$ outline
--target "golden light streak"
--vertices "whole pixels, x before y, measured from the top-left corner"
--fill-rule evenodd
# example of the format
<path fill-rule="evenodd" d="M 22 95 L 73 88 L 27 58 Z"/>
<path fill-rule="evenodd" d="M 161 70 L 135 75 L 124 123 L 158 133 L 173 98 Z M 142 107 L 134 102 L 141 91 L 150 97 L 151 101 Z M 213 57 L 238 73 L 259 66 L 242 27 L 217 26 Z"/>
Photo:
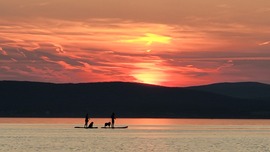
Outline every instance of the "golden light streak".
<path fill-rule="evenodd" d="M 144 36 L 139 37 L 132 39 L 125 40 L 121 40 L 120 42 L 135 43 L 145 43 L 145 45 L 153 45 L 151 44 L 156 43 L 168 44 L 170 43 L 172 38 L 167 36 L 160 35 L 151 33 L 148 33 L 144 34 Z"/>

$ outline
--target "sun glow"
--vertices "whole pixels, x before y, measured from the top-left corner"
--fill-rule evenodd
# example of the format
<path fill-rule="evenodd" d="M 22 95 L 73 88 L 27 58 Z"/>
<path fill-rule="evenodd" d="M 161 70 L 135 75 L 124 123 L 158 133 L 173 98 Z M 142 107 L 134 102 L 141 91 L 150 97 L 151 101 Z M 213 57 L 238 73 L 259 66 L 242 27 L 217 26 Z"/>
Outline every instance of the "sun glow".
<path fill-rule="evenodd" d="M 149 33 L 145 33 L 147 34 L 143 34 L 145 35 L 143 36 L 131 39 L 125 40 L 121 40 L 121 42 L 136 43 L 145 43 L 145 45 L 153 45 L 151 44 L 156 43 L 169 44 L 171 40 L 171 37 L 155 34 Z"/>
<path fill-rule="evenodd" d="M 134 74 L 134 75 L 140 82 L 150 84 L 159 84 L 160 78 L 160 76 L 156 74 L 152 73 L 136 73 L 138 74 Z"/>
<path fill-rule="evenodd" d="M 166 74 L 163 70 L 156 66 L 157 62 L 156 64 L 157 61 L 153 63 L 138 63 L 137 66 L 138 68 L 142 68 L 134 71 L 132 75 L 133 76 L 140 82 L 143 83 L 152 84 L 161 85 L 162 83 L 162 82 L 166 81 L 167 74 L 166 76 Z"/>

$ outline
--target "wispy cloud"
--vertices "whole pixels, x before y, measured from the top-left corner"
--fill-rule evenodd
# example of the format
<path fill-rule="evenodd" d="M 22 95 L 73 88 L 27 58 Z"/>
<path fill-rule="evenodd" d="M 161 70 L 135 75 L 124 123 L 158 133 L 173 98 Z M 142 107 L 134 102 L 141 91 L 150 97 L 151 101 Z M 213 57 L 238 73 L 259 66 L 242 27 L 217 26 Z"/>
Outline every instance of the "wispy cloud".
<path fill-rule="evenodd" d="M 8 55 L 7 52 L 0 47 L 0 54 L 4 55 L 4 56 Z"/>
<path fill-rule="evenodd" d="M 259 43 L 258 45 L 262 46 L 265 45 L 269 45 L 270 43 L 270 41 L 266 41 L 266 42 Z"/>

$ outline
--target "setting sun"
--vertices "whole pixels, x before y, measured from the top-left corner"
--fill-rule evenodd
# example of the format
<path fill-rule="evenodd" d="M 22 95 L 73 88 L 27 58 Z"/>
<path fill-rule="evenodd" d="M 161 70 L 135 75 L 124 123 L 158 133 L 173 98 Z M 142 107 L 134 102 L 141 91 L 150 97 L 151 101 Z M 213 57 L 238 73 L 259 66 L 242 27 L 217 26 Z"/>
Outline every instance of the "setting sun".
<path fill-rule="evenodd" d="M 156 66 L 160 61 L 154 61 L 151 63 L 140 63 L 136 64 L 136 67 L 141 69 L 133 71 L 132 76 L 136 78 L 139 82 L 143 83 L 152 84 L 161 85 L 162 83 L 162 82 L 166 81 L 166 77 L 167 77 L 166 73 L 164 73 L 164 69 L 161 68 Z"/>
<path fill-rule="evenodd" d="M 149 71 L 151 72 L 144 71 L 143 73 L 143 70 L 140 74 L 140 72 L 133 74 L 134 77 L 140 81 L 138 82 L 150 84 L 160 85 L 163 80 L 165 76 L 163 73 L 156 71 Z"/>

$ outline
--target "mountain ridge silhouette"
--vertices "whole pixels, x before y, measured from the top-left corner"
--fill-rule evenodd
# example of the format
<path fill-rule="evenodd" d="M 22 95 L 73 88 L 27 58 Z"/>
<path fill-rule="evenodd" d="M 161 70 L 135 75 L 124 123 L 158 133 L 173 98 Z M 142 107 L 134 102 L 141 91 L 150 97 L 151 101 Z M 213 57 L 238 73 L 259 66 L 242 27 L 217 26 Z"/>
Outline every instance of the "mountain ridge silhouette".
<path fill-rule="evenodd" d="M 0 95 L 1 99 L 0 106 L 0 117 L 83 117 L 87 112 L 93 117 L 109 117 L 112 111 L 116 112 L 118 117 L 140 117 L 163 118 L 270 118 L 270 103 L 267 96 L 267 92 L 263 89 L 270 87 L 270 85 L 252 82 L 231 83 L 209 84 L 211 85 L 188 87 L 167 87 L 152 85 L 138 83 L 124 82 L 108 82 L 86 83 L 68 83 L 62 84 L 38 82 L 16 81 L 0 81 Z M 260 96 L 259 94 L 244 96 L 243 90 L 253 90 L 260 93 L 259 87 L 265 96 Z M 234 94 L 227 93 L 234 89 Z M 241 90 L 237 96 L 237 90 Z M 222 89 L 216 89 L 218 87 Z"/>

